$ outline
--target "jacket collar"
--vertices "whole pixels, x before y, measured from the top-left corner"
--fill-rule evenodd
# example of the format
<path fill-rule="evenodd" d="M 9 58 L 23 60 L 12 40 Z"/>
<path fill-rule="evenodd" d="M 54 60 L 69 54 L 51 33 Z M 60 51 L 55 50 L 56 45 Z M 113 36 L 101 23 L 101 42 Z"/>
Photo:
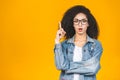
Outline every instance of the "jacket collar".
<path fill-rule="evenodd" d="M 74 40 L 75 36 L 74 36 L 66 41 L 69 43 L 74 43 Z M 87 35 L 87 42 L 94 42 L 94 39 L 90 37 Z"/>

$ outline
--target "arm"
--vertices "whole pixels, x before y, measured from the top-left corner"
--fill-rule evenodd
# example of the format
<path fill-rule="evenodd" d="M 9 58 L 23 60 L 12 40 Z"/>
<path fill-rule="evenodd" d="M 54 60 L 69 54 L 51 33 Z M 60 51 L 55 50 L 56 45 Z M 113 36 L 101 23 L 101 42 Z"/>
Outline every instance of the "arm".
<path fill-rule="evenodd" d="M 54 49 L 55 57 L 55 62 L 57 69 L 62 70 L 67 70 L 69 67 L 69 63 L 65 52 L 65 48 L 63 47 L 61 43 L 57 44 L 56 44 Z"/>
<path fill-rule="evenodd" d="M 70 65 L 70 69 L 66 70 L 66 73 L 77 73 L 87 75 L 93 75 L 97 73 L 100 68 L 100 60 L 101 54 L 103 50 L 101 45 L 99 42 L 98 45 L 97 44 L 95 50 L 93 54 L 94 54 L 93 57 L 88 60 L 79 62 L 71 62 Z"/>

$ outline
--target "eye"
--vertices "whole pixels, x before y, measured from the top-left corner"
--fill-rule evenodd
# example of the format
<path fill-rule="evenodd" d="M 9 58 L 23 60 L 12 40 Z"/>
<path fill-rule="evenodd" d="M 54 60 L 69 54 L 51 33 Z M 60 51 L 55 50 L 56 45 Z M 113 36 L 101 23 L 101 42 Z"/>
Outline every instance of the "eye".
<path fill-rule="evenodd" d="M 88 21 L 86 19 L 82 19 L 82 22 L 85 23 Z"/>
<path fill-rule="evenodd" d="M 76 23 L 80 20 L 76 19 L 74 20 L 72 21 Z"/>

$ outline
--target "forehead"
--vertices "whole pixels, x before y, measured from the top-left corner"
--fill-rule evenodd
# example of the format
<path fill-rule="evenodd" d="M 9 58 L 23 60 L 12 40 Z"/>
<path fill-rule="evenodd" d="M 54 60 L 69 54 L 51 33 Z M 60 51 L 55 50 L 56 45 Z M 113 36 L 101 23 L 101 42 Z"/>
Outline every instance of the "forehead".
<path fill-rule="evenodd" d="M 76 19 L 81 19 L 79 20 L 83 19 L 87 19 L 86 15 L 83 13 L 79 13 L 73 18 Z"/>

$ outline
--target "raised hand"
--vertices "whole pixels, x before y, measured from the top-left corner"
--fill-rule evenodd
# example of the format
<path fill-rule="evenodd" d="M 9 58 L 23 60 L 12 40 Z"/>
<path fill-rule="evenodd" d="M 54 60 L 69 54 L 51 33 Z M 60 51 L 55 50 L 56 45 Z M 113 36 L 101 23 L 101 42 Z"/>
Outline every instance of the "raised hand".
<path fill-rule="evenodd" d="M 55 42 L 56 44 L 60 42 L 60 39 L 64 37 L 66 33 L 62 27 L 61 26 L 61 22 L 59 22 L 59 30 L 58 30 L 56 35 Z"/>

